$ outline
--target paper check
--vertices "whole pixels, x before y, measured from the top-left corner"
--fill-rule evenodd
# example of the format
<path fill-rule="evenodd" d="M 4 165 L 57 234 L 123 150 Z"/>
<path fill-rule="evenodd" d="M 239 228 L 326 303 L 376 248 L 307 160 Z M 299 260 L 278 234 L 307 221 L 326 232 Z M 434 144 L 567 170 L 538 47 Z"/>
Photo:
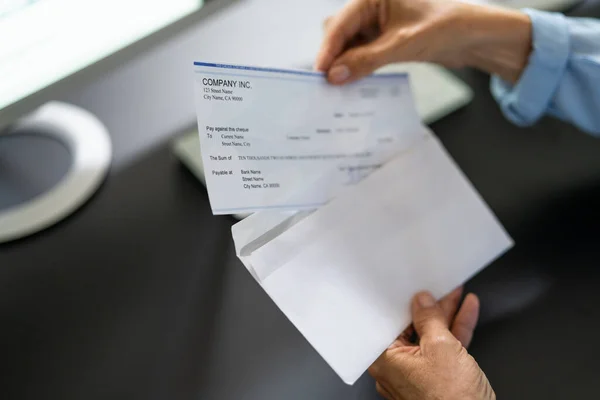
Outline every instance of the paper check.
<path fill-rule="evenodd" d="M 318 207 L 329 201 L 335 188 L 356 182 L 380 166 L 386 156 L 408 148 L 423 137 L 424 131 L 413 101 L 407 74 L 381 74 L 368 77 L 359 82 L 339 87 L 328 84 L 322 74 L 314 72 L 252 67 L 195 62 L 195 86 L 198 123 L 205 176 L 213 214 L 231 214 L 269 209 L 309 209 Z M 327 184 L 314 191 L 304 190 L 308 183 L 322 178 L 326 172 L 328 177 Z"/>

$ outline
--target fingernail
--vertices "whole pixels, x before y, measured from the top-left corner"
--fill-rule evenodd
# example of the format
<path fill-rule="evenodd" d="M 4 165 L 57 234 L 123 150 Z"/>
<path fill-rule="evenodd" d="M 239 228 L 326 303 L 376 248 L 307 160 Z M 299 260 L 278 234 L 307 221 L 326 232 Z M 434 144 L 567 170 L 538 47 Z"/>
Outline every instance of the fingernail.
<path fill-rule="evenodd" d="M 435 300 L 431 294 L 427 292 L 422 292 L 417 295 L 417 299 L 418 303 L 422 308 L 427 308 L 432 307 L 436 304 Z"/>
<path fill-rule="evenodd" d="M 350 76 L 350 71 L 348 67 L 344 65 L 337 65 L 332 68 L 329 73 L 329 77 L 332 82 L 337 83 L 341 83 L 348 79 Z"/>

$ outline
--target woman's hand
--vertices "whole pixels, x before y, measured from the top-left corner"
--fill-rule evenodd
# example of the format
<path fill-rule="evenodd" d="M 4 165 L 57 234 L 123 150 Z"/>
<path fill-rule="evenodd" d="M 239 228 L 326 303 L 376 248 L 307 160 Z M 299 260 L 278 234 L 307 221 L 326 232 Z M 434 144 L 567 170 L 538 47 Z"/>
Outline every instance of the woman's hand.
<path fill-rule="evenodd" d="M 473 66 L 501 76 L 508 81 L 516 82 L 527 61 L 531 45 L 531 22 L 525 14 L 515 11 L 499 8 L 475 5 L 453 0 L 352 0 L 336 15 L 327 20 L 325 37 L 315 65 L 316 69 L 327 72 L 330 83 L 341 84 L 353 81 L 371 73 L 378 68 L 390 63 L 415 61 L 436 63 L 451 67 Z"/>
<path fill-rule="evenodd" d="M 413 324 L 415 332 L 409 330 L 403 333 L 394 344 L 389 347 L 369 369 L 370 374 L 375 378 L 377 391 L 387 400 L 425 400 L 429 399 L 458 400 L 495 400 L 495 395 L 485 375 L 476 362 L 465 350 L 471 340 L 478 316 L 479 304 L 477 297 L 471 293 L 466 297 L 461 308 L 457 311 L 461 296 L 461 289 L 457 289 L 437 304 L 429 293 L 421 293 L 415 297 L 412 306 Z M 418 335 L 418 344 L 413 344 L 410 339 L 414 332 Z"/>

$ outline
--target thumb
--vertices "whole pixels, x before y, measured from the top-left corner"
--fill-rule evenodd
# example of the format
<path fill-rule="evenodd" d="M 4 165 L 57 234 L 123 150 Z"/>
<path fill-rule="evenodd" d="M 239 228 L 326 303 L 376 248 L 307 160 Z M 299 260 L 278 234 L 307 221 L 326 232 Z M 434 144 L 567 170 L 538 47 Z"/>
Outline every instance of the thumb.
<path fill-rule="evenodd" d="M 328 81 L 333 84 L 343 84 L 351 82 L 373 73 L 377 69 L 390 62 L 392 58 L 393 42 L 393 38 L 389 35 L 382 35 L 375 40 L 367 44 L 351 48 L 342 53 L 333 63 L 327 74 Z"/>
<path fill-rule="evenodd" d="M 438 304 L 433 296 L 428 292 L 421 292 L 416 295 L 412 303 L 412 312 L 413 324 L 418 335 L 419 335 L 421 344 L 426 341 L 444 336 L 450 334 L 445 314 L 443 310 Z"/>

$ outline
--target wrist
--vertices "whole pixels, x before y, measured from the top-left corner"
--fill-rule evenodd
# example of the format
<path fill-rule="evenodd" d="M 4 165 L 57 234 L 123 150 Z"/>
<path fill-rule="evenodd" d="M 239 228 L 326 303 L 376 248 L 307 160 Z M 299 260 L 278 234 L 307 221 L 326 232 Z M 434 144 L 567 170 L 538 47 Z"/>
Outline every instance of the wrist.
<path fill-rule="evenodd" d="M 466 21 L 460 25 L 464 31 L 466 47 L 464 54 L 466 66 L 476 68 L 491 74 L 498 75 L 507 82 L 514 83 L 518 80 L 527 63 L 532 47 L 532 29 L 530 17 L 523 13 L 518 11 L 486 6 L 473 6 L 470 11 L 462 16 Z"/>

